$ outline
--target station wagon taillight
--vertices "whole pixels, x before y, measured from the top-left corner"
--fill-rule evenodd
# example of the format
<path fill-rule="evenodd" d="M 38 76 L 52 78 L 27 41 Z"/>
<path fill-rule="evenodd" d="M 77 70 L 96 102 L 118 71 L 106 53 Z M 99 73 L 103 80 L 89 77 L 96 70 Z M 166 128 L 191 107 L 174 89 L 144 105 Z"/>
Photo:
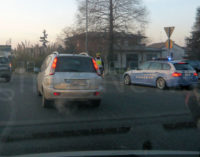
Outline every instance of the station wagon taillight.
<path fill-rule="evenodd" d="M 198 76 L 198 74 L 196 73 L 194 73 L 194 76 Z"/>
<path fill-rule="evenodd" d="M 100 94 L 100 92 L 95 92 L 94 94 L 95 96 L 99 96 Z"/>
<path fill-rule="evenodd" d="M 171 75 L 174 77 L 181 77 L 182 75 L 182 73 L 175 72 Z"/>
<path fill-rule="evenodd" d="M 57 57 L 55 58 L 54 58 L 51 68 L 49 76 L 50 75 L 54 75 L 55 74 L 55 70 L 57 65 L 57 61 L 58 61 Z"/>
<path fill-rule="evenodd" d="M 58 92 L 54 92 L 54 94 L 53 92 L 54 96 L 60 96 L 62 94 Z"/>

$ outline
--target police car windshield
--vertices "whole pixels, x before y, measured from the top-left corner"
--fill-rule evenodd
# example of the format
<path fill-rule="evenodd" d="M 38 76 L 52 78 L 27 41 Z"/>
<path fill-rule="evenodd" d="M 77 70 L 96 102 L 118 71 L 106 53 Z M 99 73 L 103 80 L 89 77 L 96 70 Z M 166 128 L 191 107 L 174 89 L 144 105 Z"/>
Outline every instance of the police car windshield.
<path fill-rule="evenodd" d="M 187 63 L 175 63 L 174 66 L 176 70 L 195 70 Z"/>
<path fill-rule="evenodd" d="M 95 71 L 91 58 L 84 57 L 70 56 L 72 57 L 66 56 L 64 57 L 58 57 L 58 61 L 56 69 L 56 72 L 95 72 Z"/>
<path fill-rule="evenodd" d="M 8 59 L 4 57 L 0 57 L 0 64 L 6 64 L 10 61 Z"/>

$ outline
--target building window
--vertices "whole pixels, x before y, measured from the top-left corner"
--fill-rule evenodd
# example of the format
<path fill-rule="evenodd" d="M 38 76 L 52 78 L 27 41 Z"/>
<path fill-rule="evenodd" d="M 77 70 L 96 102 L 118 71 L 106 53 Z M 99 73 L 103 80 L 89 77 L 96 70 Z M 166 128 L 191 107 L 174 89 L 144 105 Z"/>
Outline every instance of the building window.
<path fill-rule="evenodd" d="M 147 54 L 146 56 L 146 60 L 149 61 L 158 56 L 155 54 Z"/>
<path fill-rule="evenodd" d="M 117 41 L 117 46 L 121 46 L 122 44 L 122 42 L 119 38 Z"/>
<path fill-rule="evenodd" d="M 128 40 L 125 40 L 124 43 L 125 46 L 129 46 L 129 44 Z"/>
<path fill-rule="evenodd" d="M 118 55 L 116 54 L 113 55 L 113 60 L 116 61 L 118 61 Z"/>
<path fill-rule="evenodd" d="M 137 54 L 127 54 L 126 57 L 127 68 L 132 69 L 136 68 L 137 66 L 138 68 L 138 60 L 139 58 Z"/>

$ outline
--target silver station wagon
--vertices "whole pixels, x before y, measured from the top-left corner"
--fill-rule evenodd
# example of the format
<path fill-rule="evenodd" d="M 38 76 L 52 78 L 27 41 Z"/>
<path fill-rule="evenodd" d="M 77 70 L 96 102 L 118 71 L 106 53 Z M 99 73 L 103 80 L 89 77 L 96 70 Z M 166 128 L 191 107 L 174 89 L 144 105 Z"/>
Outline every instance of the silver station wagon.
<path fill-rule="evenodd" d="M 102 85 L 102 77 L 100 76 L 98 67 L 95 61 L 92 57 L 86 55 L 78 54 L 59 54 L 57 51 L 52 54 L 47 56 L 41 67 L 41 70 L 37 78 L 37 90 L 39 95 L 42 95 L 42 107 L 48 107 L 50 103 L 56 100 L 62 100 L 67 101 L 65 100 L 76 101 L 90 101 L 91 105 L 96 107 L 100 105 L 101 101 L 101 96 L 103 88 Z"/>

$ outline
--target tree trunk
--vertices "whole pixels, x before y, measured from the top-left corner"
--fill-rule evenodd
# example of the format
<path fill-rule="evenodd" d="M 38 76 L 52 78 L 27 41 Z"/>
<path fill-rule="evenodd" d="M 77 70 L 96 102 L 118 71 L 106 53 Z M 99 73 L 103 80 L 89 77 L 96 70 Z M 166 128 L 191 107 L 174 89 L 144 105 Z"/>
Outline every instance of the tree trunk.
<path fill-rule="evenodd" d="M 114 43 L 113 30 L 113 2 L 114 1 L 110 0 L 110 16 L 109 21 L 110 19 L 109 23 L 110 21 L 109 30 L 109 53 L 108 58 L 109 66 L 113 60 L 113 47 Z"/>

